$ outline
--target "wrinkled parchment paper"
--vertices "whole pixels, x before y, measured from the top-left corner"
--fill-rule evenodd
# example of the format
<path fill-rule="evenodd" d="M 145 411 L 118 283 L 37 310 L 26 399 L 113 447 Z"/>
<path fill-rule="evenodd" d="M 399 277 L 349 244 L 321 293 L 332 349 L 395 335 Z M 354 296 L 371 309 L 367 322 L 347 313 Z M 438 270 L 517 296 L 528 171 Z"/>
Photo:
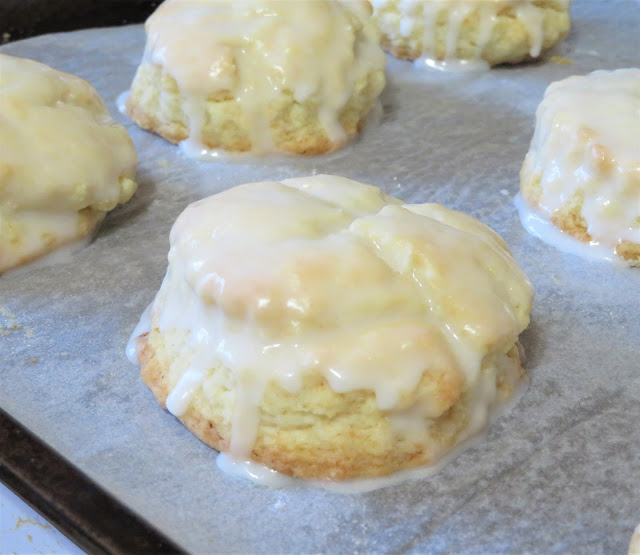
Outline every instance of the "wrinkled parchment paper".
<path fill-rule="evenodd" d="M 91 80 L 118 120 L 127 125 L 140 156 L 139 191 L 130 203 L 109 215 L 95 241 L 62 264 L 0 276 L 0 405 L 121 500 L 189 551 L 278 552 L 625 552 L 633 529 L 640 519 L 640 269 L 620 269 L 561 253 L 524 232 L 512 201 L 518 187 L 518 173 L 533 130 L 535 109 L 548 83 L 572 74 L 640 65 L 640 9 L 637 2 L 574 1 L 572 35 L 553 53 L 571 59 L 570 65 L 549 61 L 464 75 L 430 71 L 417 76 L 409 63 L 390 60 L 382 123 L 340 157 L 263 165 L 199 164 L 183 158 L 174 146 L 138 129 L 115 110 L 116 98 L 130 83 L 145 44 L 142 26 L 92 30 L 38 37 L 3 47 L 4 52 L 30 57 Z M 409 202 L 437 202 L 469 213 L 496 229 L 506 240 L 538 291 L 531 326 L 523 335 L 531 386 L 516 407 L 496 422 L 485 441 L 467 451 L 434 477 L 356 496 L 314 490 L 268 490 L 223 474 L 215 466 L 216 453 L 197 440 L 173 416 L 159 408 L 125 355 L 125 344 L 140 315 L 157 290 L 165 273 L 169 227 L 188 203 L 244 182 L 300 176 L 318 172 L 339 174 L 376 185 Z"/>

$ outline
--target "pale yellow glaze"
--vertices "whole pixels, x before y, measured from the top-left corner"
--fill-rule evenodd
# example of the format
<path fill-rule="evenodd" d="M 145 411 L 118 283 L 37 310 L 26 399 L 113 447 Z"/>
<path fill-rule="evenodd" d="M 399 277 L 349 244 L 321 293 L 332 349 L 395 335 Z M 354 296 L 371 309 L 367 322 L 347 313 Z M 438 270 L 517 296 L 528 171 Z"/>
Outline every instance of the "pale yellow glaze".
<path fill-rule="evenodd" d="M 408 427 L 412 418 L 403 402 L 430 366 L 442 364 L 464 375 L 473 408 L 469 426 L 474 434 L 486 424 L 487 412 L 496 399 L 495 377 L 481 383 L 480 370 L 484 357 L 509 351 L 528 322 L 533 290 L 500 237 L 472 217 L 433 204 L 405 205 L 376 188 L 333 176 L 317 176 L 241 186 L 192 204 L 180 216 L 172 229 L 168 272 L 151 310 L 152 325 L 161 333 L 176 329 L 189 330 L 189 369 L 171 367 L 169 381 L 174 385 L 166 406 L 179 416 L 184 413 L 195 390 L 202 385 L 210 368 L 220 365 L 230 368 L 237 384 L 230 453 L 243 458 L 251 450 L 258 424 L 258 409 L 266 383 L 274 380 L 291 393 L 299 391 L 305 374 L 320 373 L 337 393 L 363 389 L 375 392 L 378 407 L 388 412 L 395 426 Z M 419 408 L 423 418 L 440 414 L 427 404 Z M 511 361 L 513 378 L 517 383 L 520 368 Z"/>
<path fill-rule="evenodd" d="M 105 106 L 92 86 L 84 80 L 33 61 L 0 54 L 0 272 L 86 234 L 103 218 L 105 213 L 131 197 L 136 188 L 134 180 L 137 158 L 133 145 L 125 129 L 112 120 Z"/>

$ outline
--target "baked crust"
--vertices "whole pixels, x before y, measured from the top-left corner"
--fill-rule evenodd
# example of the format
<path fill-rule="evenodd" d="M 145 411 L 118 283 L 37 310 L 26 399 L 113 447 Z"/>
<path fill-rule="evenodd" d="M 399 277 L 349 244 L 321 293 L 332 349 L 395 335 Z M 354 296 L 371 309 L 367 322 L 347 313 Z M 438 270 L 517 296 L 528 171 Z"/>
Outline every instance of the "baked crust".
<path fill-rule="evenodd" d="M 360 390 L 346 393 L 335 393 L 322 377 L 312 376 L 306 380 L 300 394 L 292 394 L 273 383 L 269 384 L 260 405 L 260 425 L 250 458 L 282 473 L 301 478 L 336 479 L 383 476 L 401 470 L 434 463 L 449 449 L 459 441 L 459 436 L 465 432 L 470 418 L 464 386 L 465 381 L 459 370 L 449 367 L 425 373 L 418 388 L 423 393 L 438 399 L 440 417 L 430 420 L 429 433 L 430 441 L 425 444 L 407 440 L 396 434 L 386 413 L 376 407 L 374 392 Z M 218 391 L 218 396 L 210 399 L 206 386 L 196 393 L 187 410 L 180 419 L 187 428 L 206 444 L 221 452 L 229 451 L 231 429 L 229 416 L 233 402 L 224 387 Z M 185 335 L 176 334 L 162 335 L 155 329 L 137 338 L 137 348 L 142 378 L 164 409 L 170 389 L 170 366 L 181 363 L 173 353 L 180 353 Z M 512 379 L 501 373 L 499 366 L 486 361 L 481 372 L 494 374 L 499 397 L 505 400 L 513 395 L 515 385 Z M 506 355 L 518 368 L 520 378 L 525 376 L 515 344 Z M 225 368 L 210 369 L 216 382 L 222 381 L 214 374 L 225 374 L 223 382 L 229 378 L 230 372 Z"/>
<path fill-rule="evenodd" d="M 284 152 L 313 155 L 329 152 L 341 147 L 344 143 L 362 130 L 367 116 L 374 106 L 385 84 L 384 72 L 380 71 L 371 71 L 366 78 L 355 83 L 352 96 L 341 112 L 339 119 L 346 136 L 344 140 L 330 141 L 318 118 L 318 105 L 311 99 L 302 103 L 296 102 L 291 91 L 283 91 L 279 98 L 265 109 L 269 115 L 271 137 L 275 147 Z M 189 122 L 182 105 L 183 98 L 174 79 L 159 66 L 151 63 L 142 63 L 136 74 L 126 106 L 128 114 L 137 125 L 146 130 L 158 134 L 175 145 L 189 137 Z M 230 92 L 223 91 L 207 98 L 205 108 L 206 116 L 201 139 L 202 144 L 209 149 L 222 149 L 233 152 L 245 152 L 253 149 L 247 117 Z"/>
<path fill-rule="evenodd" d="M 586 243 L 598 239 L 591 236 L 588 231 L 587 223 L 582 214 L 582 210 L 584 199 L 584 193 L 583 189 L 579 189 L 565 203 L 560 209 L 554 212 L 550 219 L 556 227 L 578 240 Z M 524 200 L 535 210 L 539 205 L 542 194 L 541 179 L 541 173 L 532 173 L 525 162 L 520 174 L 521 182 L 521 193 Z M 624 241 L 617 245 L 615 249 L 616 255 L 631 266 L 640 267 L 640 244 Z"/>
<path fill-rule="evenodd" d="M 536 39 L 512 6 L 507 6 L 496 13 L 490 36 L 480 53 L 477 46 L 483 15 L 479 8 L 474 10 L 462 22 L 459 28 L 456 43 L 455 59 L 470 60 L 478 57 L 491 65 L 506 64 L 514 64 L 535 59 L 529 54 Z M 423 41 L 424 33 L 424 25 L 421 14 L 417 16 L 414 28 L 410 36 L 404 36 L 401 31 L 401 13 L 396 1 L 389 0 L 383 8 L 374 11 L 374 18 L 383 34 L 382 41 L 383 48 L 397 58 L 414 60 L 426 55 L 438 61 L 445 61 L 448 36 L 448 11 L 445 7 L 435 22 L 433 51 L 425 54 Z M 543 0 L 531 5 L 537 11 L 542 23 L 542 34 L 541 55 L 566 37 L 570 29 L 569 10 L 552 0 Z"/>

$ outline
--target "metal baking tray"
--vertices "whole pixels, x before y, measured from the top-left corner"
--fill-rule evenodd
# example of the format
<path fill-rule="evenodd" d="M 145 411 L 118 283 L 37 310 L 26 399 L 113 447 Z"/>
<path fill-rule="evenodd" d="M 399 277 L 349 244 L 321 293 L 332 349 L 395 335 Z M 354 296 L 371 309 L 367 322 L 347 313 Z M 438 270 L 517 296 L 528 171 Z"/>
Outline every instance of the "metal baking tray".
<path fill-rule="evenodd" d="M 553 52 L 572 61 L 568 64 L 549 60 L 466 75 L 414 70 L 410 63 L 390 59 L 381 122 L 340 156 L 253 164 L 199 163 L 184 158 L 174 146 L 136 128 L 114 108 L 117 96 L 129 86 L 144 47 L 144 32 L 140 25 L 42 36 L 3 46 L 3 52 L 34 58 L 92 81 L 118 120 L 126 124 L 139 152 L 139 190 L 131 202 L 110 214 L 93 242 L 64 262 L 0 276 L 0 408 L 75 466 L 100 488 L 168 537 L 178 547 L 193 552 L 624 552 L 640 516 L 640 361 L 640 271 L 587 261 L 558 251 L 525 233 L 512 202 L 519 185 L 518 173 L 533 130 L 535 110 L 548 83 L 569 75 L 638 65 L 640 14 L 637 1 L 575 1 L 571 36 Z M 170 226 L 188 203 L 241 183 L 315 174 L 334 173 L 374 184 L 409 202 L 437 202 L 472 214 L 501 233 L 535 286 L 537 294 L 530 328 L 522 335 L 531 385 L 517 405 L 494 424 L 484 441 L 461 455 L 433 477 L 363 494 L 345 495 L 310 489 L 266 489 L 224 474 L 215 467 L 216 452 L 205 446 L 157 404 L 125 356 L 126 342 L 144 308 L 152 299 L 164 276 Z"/>

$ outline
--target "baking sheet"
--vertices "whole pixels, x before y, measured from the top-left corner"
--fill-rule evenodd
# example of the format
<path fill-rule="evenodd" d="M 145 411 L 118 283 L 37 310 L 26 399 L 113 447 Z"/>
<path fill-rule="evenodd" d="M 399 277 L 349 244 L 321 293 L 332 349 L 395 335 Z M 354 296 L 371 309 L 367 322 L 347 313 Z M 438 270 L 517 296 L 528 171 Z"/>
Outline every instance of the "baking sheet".
<path fill-rule="evenodd" d="M 533 130 L 535 109 L 548 83 L 572 74 L 638 65 L 640 15 L 637 2 L 575 1 L 571 37 L 553 53 L 573 60 L 571 65 L 544 62 L 476 74 L 451 74 L 429 71 L 417 77 L 408 63 L 390 59 L 383 120 L 341 157 L 270 164 L 200 164 L 183 158 L 175 147 L 134 127 L 114 109 L 116 98 L 129 84 L 145 45 L 140 25 L 44 36 L 4 46 L 2 51 L 39 60 L 91 80 L 118 120 L 126 124 L 140 155 L 139 192 L 130 203 L 109 215 L 96 240 L 64 263 L 0 277 L 0 405 L 113 494 L 189 551 L 276 552 L 625 552 L 635 525 L 640 521 L 640 361 L 640 269 L 617 268 L 560 253 L 522 230 L 512 199 L 518 188 L 518 173 Z M 215 465 L 216 453 L 194 438 L 174 417 L 160 409 L 125 356 L 125 344 L 140 315 L 159 287 L 165 271 L 169 228 L 186 204 L 240 183 L 332 172 L 383 187 L 386 192 L 410 202 L 437 202 L 470 213 L 501 233 L 537 290 L 531 326 L 523 335 L 531 386 L 516 407 L 496 422 L 485 441 L 463 454 L 432 478 L 359 495 L 345 495 L 306 489 L 276 490 L 262 488 L 221 473 Z"/>

